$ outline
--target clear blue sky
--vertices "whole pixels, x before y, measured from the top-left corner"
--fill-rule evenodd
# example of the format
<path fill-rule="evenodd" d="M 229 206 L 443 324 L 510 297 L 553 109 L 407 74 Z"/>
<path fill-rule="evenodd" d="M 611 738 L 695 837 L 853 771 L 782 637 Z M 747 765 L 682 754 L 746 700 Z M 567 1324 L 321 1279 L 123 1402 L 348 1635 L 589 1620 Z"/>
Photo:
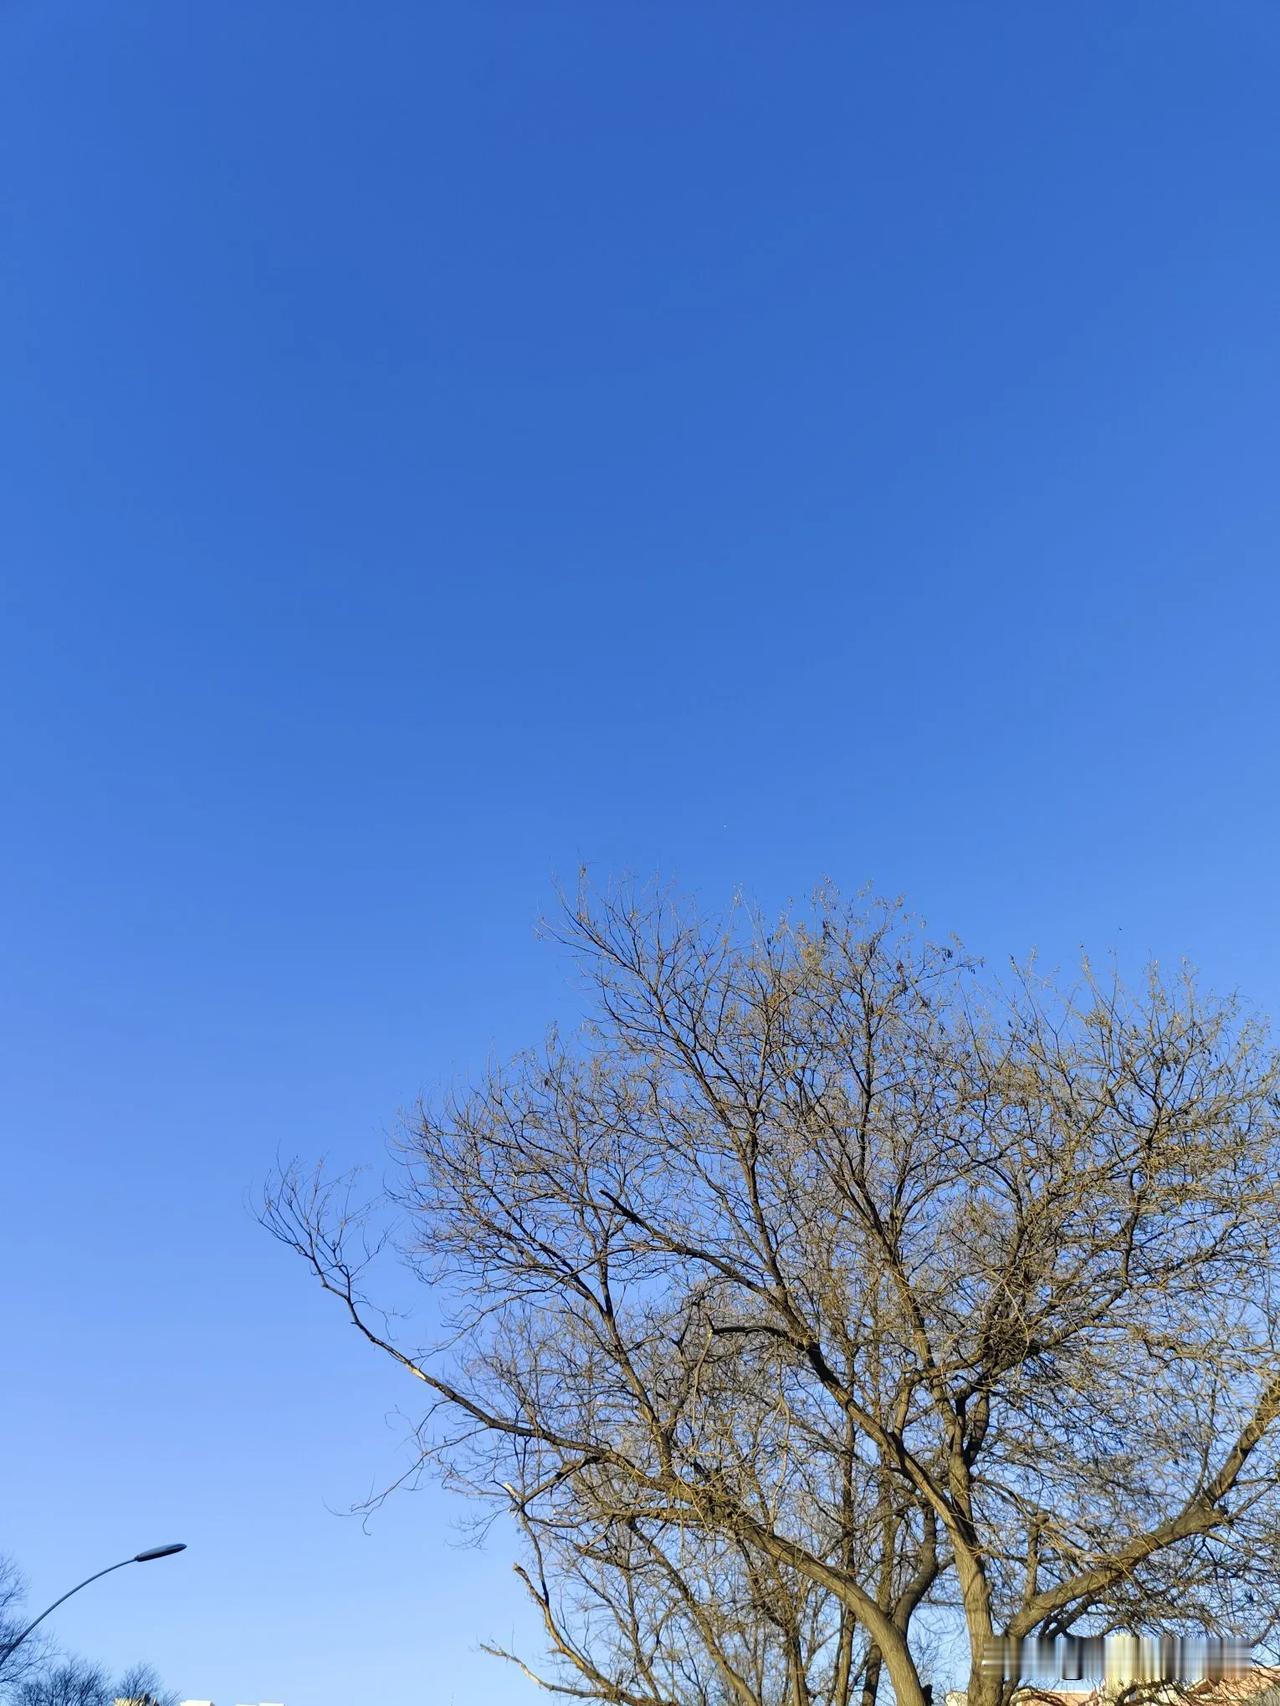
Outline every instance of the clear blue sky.
<path fill-rule="evenodd" d="M 532 1039 L 576 1001 L 562 964 L 532 936 L 555 874 L 666 871 L 717 903 L 739 882 L 771 904 L 829 874 L 850 888 L 872 878 L 984 952 L 1190 952 L 1209 979 L 1280 1011 L 1276 866 L 1280 11 L 1271 2 L 780 4 L 751 0 L 455 0 L 455 4 L 4 0 L 0 7 L 4 886 L 4 1382 L 0 1544 L 27 1564 L 38 1601 L 127 1550 L 181 1537 L 186 1557 L 109 1578 L 58 1614 L 62 1640 L 112 1661 L 145 1654 L 188 1694 L 304 1706 L 516 1705 L 534 1692 L 474 1651 L 478 1638 L 527 1630 L 501 1535 L 483 1555 L 453 1549 L 450 1501 L 435 1491 L 395 1502 L 362 1528 L 333 1514 L 400 1464 L 393 1406 L 416 1398 L 375 1362 L 245 1208 L 277 1152 L 371 1157 L 417 1091 Z"/>

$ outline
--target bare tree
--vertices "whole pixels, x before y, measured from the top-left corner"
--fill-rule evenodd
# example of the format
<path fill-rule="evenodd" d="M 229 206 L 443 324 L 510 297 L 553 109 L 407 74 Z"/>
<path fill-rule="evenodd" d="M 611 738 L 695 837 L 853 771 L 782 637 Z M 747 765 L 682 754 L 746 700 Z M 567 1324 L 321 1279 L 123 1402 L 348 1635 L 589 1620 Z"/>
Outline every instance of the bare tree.
<path fill-rule="evenodd" d="M 38 1675 L 27 1678 L 12 1696 L 16 1706 L 114 1706 L 118 1700 L 130 1706 L 177 1706 L 177 1694 L 163 1689 L 150 1666 L 136 1665 L 115 1681 L 102 1665 L 71 1659 L 42 1670 Z"/>
<path fill-rule="evenodd" d="M 554 1684 L 614 1702 L 838 1703 L 887 1676 L 899 1706 L 926 1706 L 919 1609 L 951 1604 L 969 1646 L 971 1706 L 995 1706 L 1003 1687 L 981 1664 L 993 1636 L 1135 1627 L 1265 1634 L 1276 1602 L 1280 1348 L 1277 1342 L 1277 1067 L 1260 1024 L 1199 992 L 1190 974 L 1150 975 L 1136 993 L 1091 972 L 1060 990 L 1027 967 L 992 985 L 956 945 L 934 943 L 896 906 L 847 907 L 823 891 L 808 914 L 767 923 L 745 907 L 709 923 L 667 897 L 620 893 L 570 904 L 552 934 L 581 956 L 595 996 L 587 1029 L 491 1072 L 474 1090 L 421 1110 L 401 1150 L 400 1250 L 450 1310 L 448 1340 L 422 1350 L 395 1340 L 364 1298 L 367 1220 L 336 1187 L 289 1172 L 271 1191 L 266 1220 L 309 1264 L 363 1334 L 430 1390 L 420 1456 L 468 1494 L 515 1510 L 531 1547 L 525 1579 L 565 1668 Z"/>
<path fill-rule="evenodd" d="M 516 1655 L 490 1645 L 487 1650 L 512 1661 L 546 1688 L 579 1697 L 627 1701 L 632 1706 L 730 1702 L 735 1706 L 847 1706 L 876 1699 L 880 1658 L 838 1597 L 797 1572 L 760 1555 L 741 1539 L 680 1524 L 647 1524 L 631 1516 L 601 1524 L 598 1511 L 585 1511 L 580 1522 L 525 1506 L 511 1487 L 532 1563 L 517 1570 L 542 1618 L 559 1669 L 548 1681 Z M 844 1552 L 855 1540 L 867 1555 L 882 1547 L 878 1592 L 887 1614 L 908 1616 L 937 1572 L 933 1548 L 923 1569 L 908 1507 L 855 1505 L 852 1479 L 837 1500 L 847 1523 Z M 782 1498 L 798 1512 L 811 1495 L 801 1482 L 803 1459 Z"/>
<path fill-rule="evenodd" d="M 38 1637 L 29 1639 L 20 1646 L 14 1645 L 28 1620 L 23 1614 L 26 1586 L 23 1575 L 11 1558 L 0 1554 L 0 1693 L 15 1688 L 38 1668 L 45 1658 L 45 1649 Z"/>
<path fill-rule="evenodd" d="M 111 1706 L 114 1694 L 109 1676 L 102 1666 L 81 1661 L 70 1660 L 55 1665 L 25 1682 L 15 1695 L 16 1706 Z"/>
<path fill-rule="evenodd" d="M 152 1666 L 144 1663 L 134 1665 L 121 1676 L 114 1686 L 113 1699 L 126 1702 L 130 1706 L 178 1706 L 178 1693 L 165 1687 Z"/>

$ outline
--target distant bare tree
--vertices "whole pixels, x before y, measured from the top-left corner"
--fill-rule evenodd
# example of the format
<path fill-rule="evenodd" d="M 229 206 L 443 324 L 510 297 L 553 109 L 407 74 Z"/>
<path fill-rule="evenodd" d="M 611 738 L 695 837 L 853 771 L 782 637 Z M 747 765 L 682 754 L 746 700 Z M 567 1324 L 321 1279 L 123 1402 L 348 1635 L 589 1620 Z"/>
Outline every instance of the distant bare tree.
<path fill-rule="evenodd" d="M 24 1597 L 25 1585 L 21 1575 L 13 1561 L 0 1555 L 0 1666 L 2 1668 L 5 1657 L 22 1626 L 18 1619 L 18 1612 Z"/>
<path fill-rule="evenodd" d="M 151 1665 L 139 1663 L 133 1666 L 121 1676 L 114 1686 L 113 1700 L 122 1700 L 132 1706 L 179 1706 L 179 1696 L 177 1691 L 165 1688 Z"/>
<path fill-rule="evenodd" d="M 12 1690 L 36 1670 L 44 1658 L 45 1649 L 35 1637 L 18 1647 L 13 1645 L 29 1620 L 22 1614 L 25 1595 L 25 1581 L 15 1562 L 10 1558 L 0 1555 L 0 1697 L 7 1690 Z"/>
<path fill-rule="evenodd" d="M 16 1706 L 113 1706 L 116 1701 L 128 1702 L 128 1706 L 178 1706 L 178 1695 L 163 1688 L 149 1666 L 137 1665 L 115 1681 L 101 1665 L 78 1660 L 68 1660 L 43 1670 L 24 1682 L 12 1695 Z"/>
<path fill-rule="evenodd" d="M 72 1660 L 55 1665 L 22 1685 L 15 1695 L 17 1706 L 111 1706 L 114 1694 L 110 1679 L 104 1668 L 99 1665 Z"/>
<path fill-rule="evenodd" d="M 1271 1626 L 1280 1558 L 1278 1069 L 1260 1025 L 1179 975 L 1151 974 L 1135 993 L 1089 969 L 1063 990 L 1024 968 L 994 986 L 954 944 L 934 943 L 896 906 L 847 907 L 823 891 L 809 913 L 768 924 L 745 907 L 710 924 L 665 895 L 583 894 L 551 933 L 581 956 L 595 994 L 590 1024 L 576 1043 L 559 1038 L 421 1115 L 406 1136 L 396 1206 L 403 1256 L 452 1311 L 447 1342 L 424 1351 L 396 1340 L 364 1298 L 368 1220 L 341 1188 L 291 1171 L 274 1185 L 266 1216 L 366 1336 L 432 1393 L 420 1454 L 458 1489 L 514 1510 L 530 1546 L 524 1576 L 559 1662 L 549 1685 L 626 1706 L 841 1706 L 887 1676 L 899 1706 L 927 1706 L 920 1609 L 951 1605 L 969 1647 L 971 1706 L 997 1706 L 1003 1687 L 980 1663 L 993 1634 L 1213 1627 L 1258 1638 Z"/>

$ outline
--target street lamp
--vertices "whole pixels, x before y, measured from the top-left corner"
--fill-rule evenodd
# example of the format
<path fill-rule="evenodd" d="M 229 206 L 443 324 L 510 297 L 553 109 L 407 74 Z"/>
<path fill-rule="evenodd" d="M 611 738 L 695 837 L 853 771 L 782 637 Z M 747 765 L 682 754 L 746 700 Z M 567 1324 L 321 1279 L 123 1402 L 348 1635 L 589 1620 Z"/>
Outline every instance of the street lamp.
<path fill-rule="evenodd" d="M 78 1584 L 54 1602 L 18 1635 L 15 1639 L 0 1646 L 0 1658 L 7 1659 L 45 1618 L 68 1598 L 105 1574 L 134 1563 L 144 1563 L 175 1554 L 186 1549 L 185 1543 L 175 1543 L 145 1550 L 95 1573 Z"/>

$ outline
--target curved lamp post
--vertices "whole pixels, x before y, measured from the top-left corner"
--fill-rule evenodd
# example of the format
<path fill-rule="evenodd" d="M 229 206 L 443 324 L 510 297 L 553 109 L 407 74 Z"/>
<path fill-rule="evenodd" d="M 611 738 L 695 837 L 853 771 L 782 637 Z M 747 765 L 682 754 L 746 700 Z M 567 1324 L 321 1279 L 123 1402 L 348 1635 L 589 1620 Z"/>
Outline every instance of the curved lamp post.
<path fill-rule="evenodd" d="M 175 1543 L 146 1550 L 97 1572 L 78 1584 L 54 1602 L 20 1633 L 15 1639 L 0 1646 L 0 1658 L 8 1658 L 46 1617 L 66 1600 L 86 1586 L 106 1574 L 130 1564 L 147 1562 L 172 1555 L 186 1549 L 185 1543 Z"/>

